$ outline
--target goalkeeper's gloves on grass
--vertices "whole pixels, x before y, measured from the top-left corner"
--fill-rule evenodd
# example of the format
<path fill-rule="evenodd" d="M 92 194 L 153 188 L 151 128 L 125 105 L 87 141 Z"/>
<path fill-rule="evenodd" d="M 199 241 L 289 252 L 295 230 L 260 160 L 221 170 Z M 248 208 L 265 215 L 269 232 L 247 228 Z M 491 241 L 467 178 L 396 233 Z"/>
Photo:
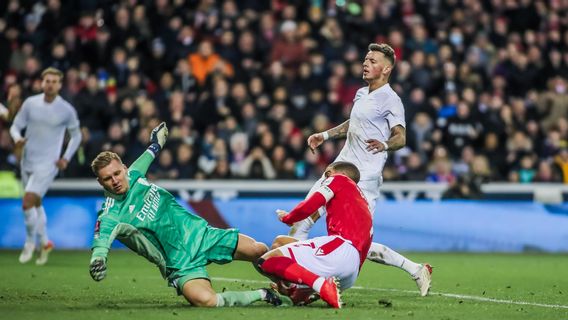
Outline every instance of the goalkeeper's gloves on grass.
<path fill-rule="evenodd" d="M 101 257 L 98 257 L 91 260 L 89 271 L 92 278 L 96 281 L 100 281 L 106 277 L 107 266 L 106 265 L 106 259 Z"/>
<path fill-rule="evenodd" d="M 165 122 L 161 122 L 157 127 L 152 130 L 150 138 L 151 142 L 151 145 L 147 148 L 155 155 L 157 155 L 161 150 L 165 144 L 168 136 L 168 129 Z"/>

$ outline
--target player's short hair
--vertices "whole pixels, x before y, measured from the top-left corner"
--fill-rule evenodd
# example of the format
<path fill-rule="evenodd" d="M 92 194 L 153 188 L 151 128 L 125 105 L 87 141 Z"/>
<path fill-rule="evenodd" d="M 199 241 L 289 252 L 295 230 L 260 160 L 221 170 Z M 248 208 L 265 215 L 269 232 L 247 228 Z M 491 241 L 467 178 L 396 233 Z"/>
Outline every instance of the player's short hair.
<path fill-rule="evenodd" d="M 349 162 L 341 161 L 340 161 L 332 163 L 327 167 L 332 168 L 336 171 L 341 173 L 345 175 L 351 179 L 356 183 L 358 183 L 360 179 L 360 173 L 357 167 L 353 164 Z"/>
<path fill-rule="evenodd" d="M 63 72 L 56 68 L 52 67 L 48 67 L 41 73 L 41 77 L 43 80 L 45 76 L 50 74 L 58 76 L 60 79 L 60 81 L 62 81 L 64 76 L 63 73 Z"/>
<path fill-rule="evenodd" d="M 117 160 L 118 162 L 122 164 L 122 161 L 119 155 L 113 152 L 109 151 L 104 151 L 100 153 L 99 153 L 96 158 L 92 161 L 91 166 L 91 168 L 94 174 L 98 177 L 98 171 L 103 168 L 109 165 L 113 160 Z"/>
<path fill-rule="evenodd" d="M 384 55 L 390 63 L 394 66 L 396 61 L 395 53 L 393 48 L 387 44 L 383 43 L 371 43 L 368 47 L 369 52 L 370 51 L 374 51 L 383 53 Z"/>

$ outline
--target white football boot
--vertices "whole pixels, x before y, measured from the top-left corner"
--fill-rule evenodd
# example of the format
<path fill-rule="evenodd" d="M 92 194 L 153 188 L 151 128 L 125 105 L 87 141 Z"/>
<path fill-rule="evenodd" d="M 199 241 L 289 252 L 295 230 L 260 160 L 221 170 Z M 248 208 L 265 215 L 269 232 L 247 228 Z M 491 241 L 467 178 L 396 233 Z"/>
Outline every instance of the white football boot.
<path fill-rule="evenodd" d="M 422 264 L 420 268 L 412 277 L 415 281 L 420 292 L 420 296 L 427 296 L 431 287 L 432 275 L 432 269 L 431 265 L 426 263 L 427 264 Z"/>
<path fill-rule="evenodd" d="M 49 253 L 53 250 L 54 246 L 52 241 L 48 241 L 47 244 L 46 244 L 42 246 L 40 251 L 39 256 L 36 260 L 36 265 L 44 265 L 47 263 L 48 259 Z"/>
<path fill-rule="evenodd" d="M 26 242 L 24 245 L 24 247 L 19 257 L 19 262 L 23 264 L 27 263 L 28 262 L 32 259 L 33 253 L 35 249 L 35 243 L 33 242 Z"/>

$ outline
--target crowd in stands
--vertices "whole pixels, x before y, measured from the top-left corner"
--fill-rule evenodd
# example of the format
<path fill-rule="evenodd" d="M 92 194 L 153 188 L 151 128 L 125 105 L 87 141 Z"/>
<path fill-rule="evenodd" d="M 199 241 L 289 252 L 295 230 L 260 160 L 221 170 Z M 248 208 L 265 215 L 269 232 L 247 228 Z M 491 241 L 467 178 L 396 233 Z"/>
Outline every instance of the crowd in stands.
<path fill-rule="evenodd" d="M 11 120 L 25 98 L 40 92 L 40 72 L 51 65 L 65 72 L 62 94 L 77 110 L 84 139 L 68 170 L 61 174 L 66 178 L 92 177 L 88 164 L 100 150 L 113 150 L 130 163 L 147 147 L 151 128 L 166 120 L 172 137 L 148 174 L 153 179 L 316 179 L 340 151 L 343 141 L 328 141 L 314 154 L 307 148 L 306 139 L 311 133 L 326 130 L 348 119 L 355 91 L 362 86 L 362 60 L 370 42 L 386 42 L 396 50 L 397 64 L 390 82 L 405 104 L 407 127 L 407 147 L 392 154 L 384 173 L 384 180 L 481 183 L 491 181 L 568 183 L 568 1 L 553 0 L 443 0 L 288 1 L 214 0 L 8 0 L 0 2 L 0 101 L 11 111 L 0 123 L 0 166 L 9 170 L 17 167 L 8 130 Z"/>

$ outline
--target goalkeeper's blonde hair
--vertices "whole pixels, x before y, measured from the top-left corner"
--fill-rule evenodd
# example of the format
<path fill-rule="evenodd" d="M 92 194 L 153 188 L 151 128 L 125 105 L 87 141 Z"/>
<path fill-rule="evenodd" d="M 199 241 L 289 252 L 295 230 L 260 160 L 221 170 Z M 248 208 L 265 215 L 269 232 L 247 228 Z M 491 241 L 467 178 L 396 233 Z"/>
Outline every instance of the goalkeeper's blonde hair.
<path fill-rule="evenodd" d="M 122 161 L 119 155 L 113 152 L 109 151 L 104 151 L 100 153 L 99 153 L 96 158 L 92 161 L 91 166 L 91 168 L 94 174 L 98 177 L 98 171 L 103 168 L 109 165 L 113 160 L 117 160 L 118 162 L 122 164 Z"/>

